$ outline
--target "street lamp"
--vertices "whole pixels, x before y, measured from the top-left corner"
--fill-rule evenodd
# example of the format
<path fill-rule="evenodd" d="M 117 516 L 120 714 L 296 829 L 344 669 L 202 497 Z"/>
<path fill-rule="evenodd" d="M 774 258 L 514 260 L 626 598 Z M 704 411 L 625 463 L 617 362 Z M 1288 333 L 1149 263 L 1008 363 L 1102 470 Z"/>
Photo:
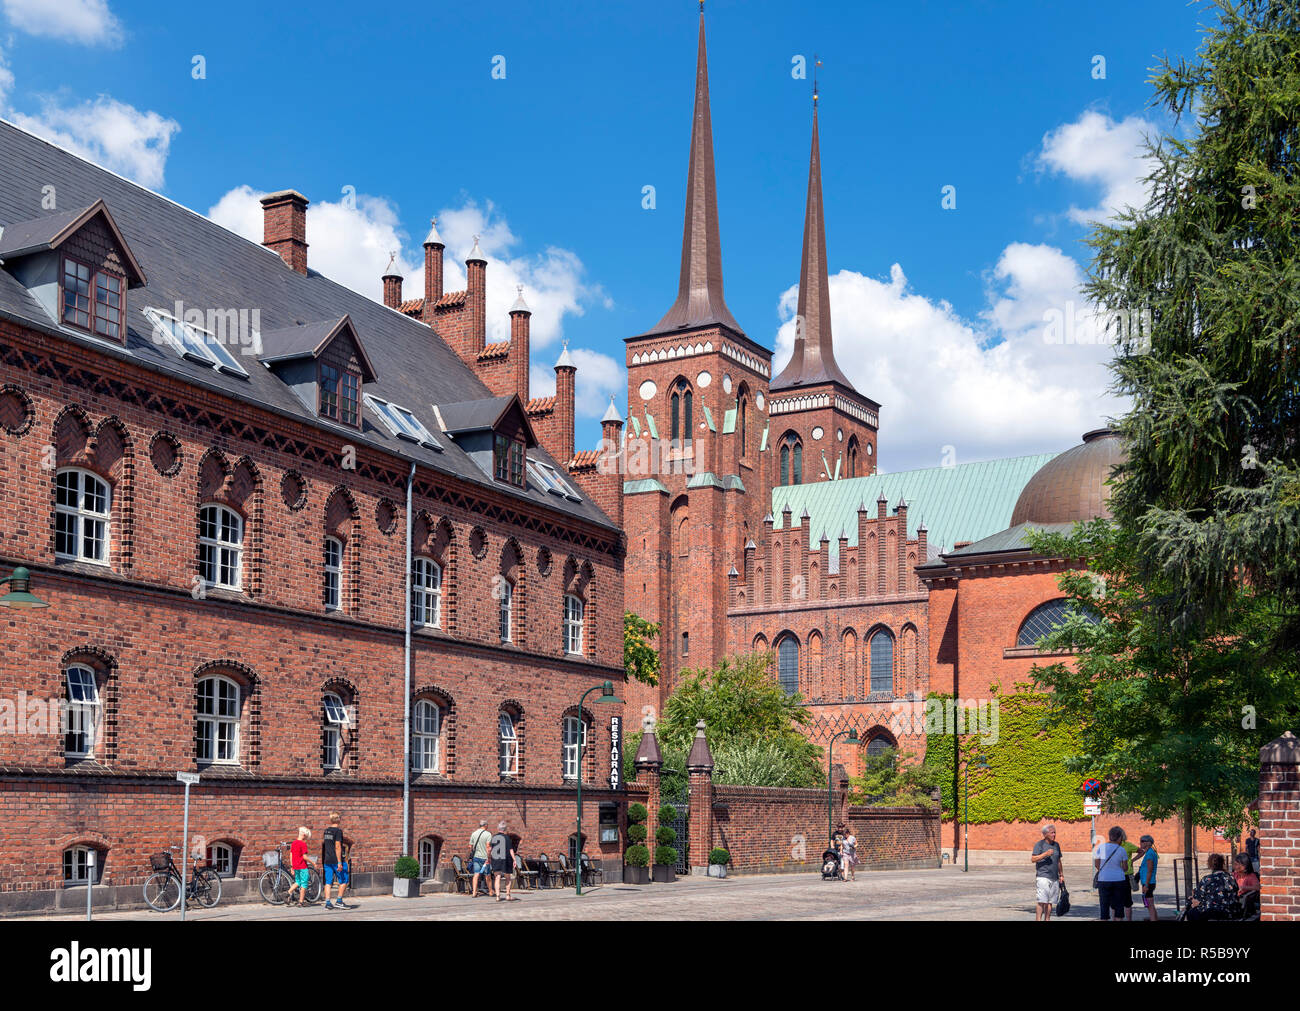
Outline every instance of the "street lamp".
<path fill-rule="evenodd" d="M 831 738 L 828 751 L 828 774 L 827 778 L 828 804 L 828 842 L 833 839 L 833 817 L 832 813 L 833 799 L 832 777 L 833 773 L 833 747 L 836 740 L 847 733 L 847 741 L 851 744 L 856 744 L 860 741 L 855 727 L 847 731 L 842 731 Z"/>
<path fill-rule="evenodd" d="M 20 566 L 15 568 L 10 577 L 0 580 L 0 585 L 9 584 L 9 592 L 0 597 L 0 606 L 23 609 L 49 607 L 48 603 L 30 593 L 30 574 L 28 569 Z"/>
<path fill-rule="evenodd" d="M 968 760 L 965 770 L 965 797 L 963 805 L 964 848 L 964 872 L 969 871 L 969 834 L 968 830 L 969 776 L 970 764 Z M 977 762 L 975 766 L 978 769 L 989 769 L 990 767 L 983 755 L 976 755 Z"/>
<path fill-rule="evenodd" d="M 577 829 L 578 851 L 575 860 L 576 895 L 581 896 L 582 874 L 581 856 L 582 848 L 582 761 L 586 745 L 585 724 L 578 755 L 577 784 Z M 611 680 L 606 680 L 599 686 L 592 686 L 583 693 L 578 704 L 578 717 L 581 722 L 583 706 L 588 695 L 599 687 L 602 694 L 595 700 L 595 704 L 622 704 L 623 700 L 614 695 L 614 690 Z"/>

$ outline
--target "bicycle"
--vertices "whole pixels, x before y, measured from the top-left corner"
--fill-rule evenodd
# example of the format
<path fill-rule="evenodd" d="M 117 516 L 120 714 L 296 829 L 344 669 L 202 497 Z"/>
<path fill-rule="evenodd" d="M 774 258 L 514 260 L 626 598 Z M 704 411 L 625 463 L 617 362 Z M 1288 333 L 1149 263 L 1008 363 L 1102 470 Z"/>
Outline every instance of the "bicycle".
<path fill-rule="evenodd" d="M 280 843 L 275 850 L 263 852 L 263 863 L 268 868 L 259 879 L 259 891 L 264 901 L 277 906 L 286 902 L 289 892 L 295 883 L 292 870 L 284 865 L 283 852 L 289 843 Z M 322 890 L 322 879 L 318 870 L 310 865 L 308 871 L 309 879 L 305 901 L 313 903 L 319 900 Z"/>
<path fill-rule="evenodd" d="M 180 847 L 173 846 L 167 851 L 152 855 L 150 860 L 153 873 L 146 880 L 143 887 L 143 897 L 148 906 L 158 912 L 169 912 L 180 904 L 182 877 L 173 860 L 172 851 L 177 851 Z M 222 890 L 221 878 L 210 865 L 198 866 L 199 858 L 195 857 L 192 877 L 184 884 L 187 902 L 191 900 L 204 908 L 212 908 L 219 902 Z"/>

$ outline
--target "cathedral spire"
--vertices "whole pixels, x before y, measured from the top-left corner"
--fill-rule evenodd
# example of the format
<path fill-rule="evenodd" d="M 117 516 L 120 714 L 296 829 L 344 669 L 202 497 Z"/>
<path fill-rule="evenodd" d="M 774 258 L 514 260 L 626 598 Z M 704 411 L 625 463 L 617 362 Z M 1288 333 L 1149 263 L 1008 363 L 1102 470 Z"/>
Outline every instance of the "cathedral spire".
<path fill-rule="evenodd" d="M 816 90 L 814 96 L 812 137 L 795 340 L 792 357 L 782 372 L 770 385 L 772 390 L 834 381 L 854 391 L 853 386 L 837 365 L 833 349 L 824 217 L 821 181 Z"/>
<path fill-rule="evenodd" d="M 718 221 L 703 9 L 701 2 L 699 26 L 695 99 L 686 198 L 679 292 L 676 300 L 668 312 L 650 332 L 674 331 L 682 328 L 721 324 L 740 332 L 740 328 L 726 306 L 724 298 Z"/>

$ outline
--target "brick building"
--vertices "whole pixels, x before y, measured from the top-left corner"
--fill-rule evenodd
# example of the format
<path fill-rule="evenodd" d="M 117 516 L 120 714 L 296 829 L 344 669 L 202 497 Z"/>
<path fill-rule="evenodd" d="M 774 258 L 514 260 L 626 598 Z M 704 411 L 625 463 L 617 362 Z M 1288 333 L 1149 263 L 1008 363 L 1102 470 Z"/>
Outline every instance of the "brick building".
<path fill-rule="evenodd" d="M 306 198 L 291 190 L 265 197 L 265 248 L 3 122 L 0 129 L 0 385 L 0 571 L 26 565 L 48 610 L 0 611 L 0 909 L 54 904 L 86 876 L 91 853 L 99 882 L 137 889 L 151 854 L 180 839 L 178 770 L 199 771 L 189 824 L 222 873 L 256 879 L 262 852 L 340 809 L 361 872 L 390 872 L 399 852 L 415 854 L 431 877 L 460 852 L 479 818 L 506 819 L 527 853 L 575 848 L 575 788 L 580 776 L 590 801 L 581 830 L 588 853 L 618 865 L 617 846 L 596 841 L 601 802 L 610 802 L 610 712 L 577 709 L 583 692 L 609 678 L 622 686 L 623 547 L 616 480 L 574 468 L 574 366 L 564 354 L 555 398 L 528 397 L 529 311 L 520 293 L 505 346 L 484 344 L 487 264 L 476 248 L 469 258 L 467 292 L 441 292 L 443 248 L 435 228 L 425 243 L 426 300 L 402 304 L 399 277 L 385 276 L 385 306 L 363 298 L 309 268 Z"/>

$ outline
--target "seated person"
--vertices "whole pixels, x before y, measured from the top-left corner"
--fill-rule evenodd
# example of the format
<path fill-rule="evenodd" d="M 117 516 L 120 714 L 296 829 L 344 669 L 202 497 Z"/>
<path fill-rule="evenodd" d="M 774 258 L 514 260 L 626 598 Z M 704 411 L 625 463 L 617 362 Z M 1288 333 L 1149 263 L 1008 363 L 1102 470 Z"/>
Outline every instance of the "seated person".
<path fill-rule="evenodd" d="M 1260 880 L 1253 867 L 1253 862 L 1248 853 L 1242 852 L 1235 856 L 1233 874 L 1236 882 L 1243 913 L 1249 917 L 1258 915 L 1260 898 Z"/>
<path fill-rule="evenodd" d="M 1209 873 L 1203 877 L 1195 889 L 1189 904 L 1188 920 L 1227 919 L 1237 910 L 1238 889 L 1236 881 L 1225 869 L 1226 864 L 1223 854 L 1213 852 L 1208 858 Z"/>

